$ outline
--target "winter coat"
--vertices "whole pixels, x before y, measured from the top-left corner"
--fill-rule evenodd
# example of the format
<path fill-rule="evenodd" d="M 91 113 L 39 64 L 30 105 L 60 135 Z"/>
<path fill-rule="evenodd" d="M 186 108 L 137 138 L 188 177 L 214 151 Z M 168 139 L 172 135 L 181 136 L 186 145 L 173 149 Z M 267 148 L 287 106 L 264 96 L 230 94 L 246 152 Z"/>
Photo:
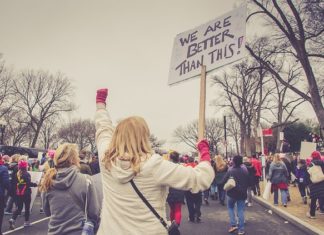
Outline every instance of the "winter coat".
<path fill-rule="evenodd" d="M 217 170 L 215 167 L 215 180 L 214 178 L 215 183 L 219 185 L 224 183 L 224 178 L 227 172 L 228 168 L 227 165 L 223 170 L 219 171 L 221 170 Z"/>
<path fill-rule="evenodd" d="M 247 196 L 247 189 L 249 185 L 249 177 L 248 173 L 245 168 L 241 167 L 233 167 L 229 169 L 224 178 L 224 183 L 226 183 L 229 178 L 232 177 L 233 177 L 236 183 L 236 187 L 228 191 L 227 190 L 227 195 L 232 198 L 236 200 L 246 200 Z"/>
<path fill-rule="evenodd" d="M 283 183 L 288 184 L 288 172 L 286 167 L 284 163 L 280 162 L 276 163 L 272 162 L 270 165 L 269 174 L 269 178 L 271 183 L 274 184 L 278 184 Z"/>
<path fill-rule="evenodd" d="M 114 130 L 108 112 L 103 104 L 97 104 L 97 109 L 95 118 L 96 132 L 96 142 L 98 149 L 104 198 L 103 199 L 101 218 L 101 222 L 97 235 L 141 235 L 145 234 L 156 235 L 168 235 L 167 231 L 160 222 L 148 208 L 134 190 L 129 182 L 132 178 L 137 187 L 150 203 L 160 216 L 166 220 L 166 200 L 169 187 L 184 190 L 190 190 L 195 193 L 209 188 L 214 177 L 214 173 L 210 163 L 204 161 L 198 164 L 195 168 L 187 167 L 164 160 L 160 155 L 154 154 L 142 159 L 140 166 L 140 173 L 135 176 L 129 161 L 116 159 L 116 162 L 112 164 L 110 170 L 106 169 L 105 165 L 102 161 L 104 154 L 108 147 Z"/>
<path fill-rule="evenodd" d="M 255 186 L 256 182 L 255 176 L 256 172 L 255 167 L 251 164 L 253 163 L 247 162 L 243 164 L 246 166 L 246 167 L 248 171 L 248 186 L 251 187 Z"/>
<path fill-rule="evenodd" d="M 100 203 L 94 186 L 91 182 L 91 179 L 85 175 L 81 174 L 76 166 L 72 166 L 68 168 L 57 169 L 58 171 L 52 187 L 49 191 L 42 193 L 43 208 L 46 216 L 50 216 L 48 227 L 48 235 L 80 235 L 82 230 L 82 224 L 85 218 L 85 204 L 87 198 L 87 207 L 88 219 L 95 223 L 98 223 L 100 212 Z M 90 183 L 87 191 L 87 179 Z"/>
<path fill-rule="evenodd" d="M 324 198 L 324 181 L 317 183 L 311 183 L 311 182 L 309 179 L 310 185 L 309 183 L 310 197 L 313 198 Z M 324 162 L 320 160 L 313 160 L 312 162 L 314 165 L 321 166 L 323 173 L 324 171 Z M 313 165 L 311 163 L 309 167 L 313 167 Z M 308 173 L 308 177 L 310 177 L 309 175 Z"/>
<path fill-rule="evenodd" d="M 261 177 L 262 173 L 262 166 L 261 161 L 255 158 L 252 158 L 251 161 L 251 163 L 254 167 L 256 171 L 255 176 Z"/>
<path fill-rule="evenodd" d="M 2 165 L 0 165 L 0 195 L 1 197 L 5 196 L 5 190 L 9 190 L 10 185 L 9 176 L 8 170 L 6 166 Z"/>
<path fill-rule="evenodd" d="M 307 173 L 308 175 L 307 168 L 307 167 L 308 166 L 304 165 L 299 168 L 300 167 L 296 167 L 295 170 L 294 175 L 295 173 L 296 179 L 298 184 L 307 185 L 308 183 Z"/>
<path fill-rule="evenodd" d="M 18 168 L 18 164 L 14 162 L 10 163 L 8 168 L 10 184 L 9 193 L 10 196 L 13 197 L 16 195 L 17 176 Z"/>
<path fill-rule="evenodd" d="M 170 203 L 183 203 L 184 201 L 184 199 L 185 191 L 172 188 L 169 188 L 169 193 L 167 197 L 167 202 Z"/>
<path fill-rule="evenodd" d="M 90 166 L 92 174 L 93 175 L 100 173 L 99 161 L 97 160 L 92 162 L 91 161 Z"/>
<path fill-rule="evenodd" d="M 20 171 L 18 171 L 16 175 L 17 175 L 17 184 L 15 188 L 16 192 L 16 196 L 17 195 L 17 191 L 18 185 L 24 185 L 25 183 L 26 188 L 24 194 L 25 195 L 30 195 L 31 193 L 31 187 L 35 187 L 39 186 L 35 183 L 31 182 L 31 175 L 25 170 L 20 172 L 22 173 L 21 174 L 19 177 L 19 173 Z"/>

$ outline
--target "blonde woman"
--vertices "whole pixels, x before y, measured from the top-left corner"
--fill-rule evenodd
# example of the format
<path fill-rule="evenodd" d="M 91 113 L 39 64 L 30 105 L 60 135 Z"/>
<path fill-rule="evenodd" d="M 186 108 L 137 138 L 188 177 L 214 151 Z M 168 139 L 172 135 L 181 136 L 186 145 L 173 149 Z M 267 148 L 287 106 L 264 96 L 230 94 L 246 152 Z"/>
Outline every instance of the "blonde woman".
<path fill-rule="evenodd" d="M 274 193 L 274 205 L 278 205 L 278 190 L 280 190 L 281 194 L 281 200 L 284 207 L 287 207 L 288 184 L 288 171 L 285 164 L 284 163 L 280 158 L 280 154 L 275 154 L 273 158 L 273 162 L 270 164 L 269 173 L 269 177 L 270 181 L 272 184 L 272 190 Z"/>
<path fill-rule="evenodd" d="M 168 193 L 168 187 L 185 190 L 190 190 L 195 193 L 209 188 L 214 177 L 214 173 L 210 163 L 209 149 L 207 141 L 201 141 L 198 145 L 201 157 L 201 161 L 195 168 L 187 167 L 164 160 L 160 155 L 153 154 L 149 140 L 149 129 L 144 119 L 140 117 L 130 117 L 120 121 L 115 130 L 105 105 L 107 94 L 107 89 L 102 89 L 97 91 L 96 103 L 97 103 L 97 109 L 95 118 L 96 132 L 96 142 L 98 149 L 102 177 L 103 191 L 103 201 L 101 217 L 101 222 L 97 235 L 141 235 L 145 234 L 156 235 L 164 235 L 168 234 L 167 230 L 146 205 L 135 191 L 130 181 L 132 180 L 138 189 L 161 217 L 166 221 L 166 200 Z"/>
<path fill-rule="evenodd" d="M 226 163 L 221 155 L 217 155 L 215 158 L 215 177 L 215 181 L 217 185 L 218 194 L 221 205 L 225 206 L 225 196 L 226 194 L 224 190 L 224 176 L 225 176 L 228 169 L 228 167 Z"/>
<path fill-rule="evenodd" d="M 41 185 L 43 208 L 46 215 L 50 217 L 48 232 L 49 235 L 60 235 L 64 234 L 75 235 L 80 235 L 82 231 L 85 220 L 85 209 L 87 210 L 88 220 L 92 221 L 94 224 L 98 222 L 99 216 L 100 205 L 98 201 L 96 191 L 93 185 L 88 183 L 89 178 L 79 172 L 80 162 L 78 150 L 76 145 L 67 143 L 58 147 L 53 160 L 55 167 L 48 169 Z M 85 206 L 87 202 L 87 208 Z"/>

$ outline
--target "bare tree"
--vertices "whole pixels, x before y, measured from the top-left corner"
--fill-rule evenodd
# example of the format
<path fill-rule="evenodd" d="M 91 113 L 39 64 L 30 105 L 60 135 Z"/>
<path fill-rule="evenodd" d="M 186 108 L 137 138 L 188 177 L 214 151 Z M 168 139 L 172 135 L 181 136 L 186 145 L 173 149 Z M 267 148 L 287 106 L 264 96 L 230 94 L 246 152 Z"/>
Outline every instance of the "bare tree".
<path fill-rule="evenodd" d="M 27 142 L 27 136 L 28 134 L 31 130 L 30 126 L 26 122 L 26 116 L 22 113 L 17 110 L 13 109 L 8 112 L 5 113 L 3 117 L 6 123 L 6 128 L 4 141 L 7 145 L 16 146 L 22 146 L 26 144 Z"/>
<path fill-rule="evenodd" d="M 70 123 L 63 125 L 58 131 L 58 138 L 63 142 L 76 143 L 79 147 L 79 149 L 83 149 L 89 147 L 93 153 L 96 149 L 95 142 L 95 126 L 93 121 L 87 119 L 85 120 L 78 119 L 80 120 L 75 120 Z"/>
<path fill-rule="evenodd" d="M 238 154 L 240 153 L 240 149 L 239 145 L 240 141 L 240 123 L 237 117 L 232 113 L 228 115 L 227 116 L 227 124 L 228 136 L 232 138 L 233 138 L 234 142 L 235 142 L 236 152 Z"/>
<path fill-rule="evenodd" d="M 72 96 L 72 87 L 70 82 L 66 77 L 59 73 L 54 75 L 47 73 L 49 72 L 28 70 L 30 71 L 23 72 L 17 76 L 13 83 L 13 90 L 16 96 L 15 107 L 22 113 L 26 113 L 28 117 L 25 121 L 31 127 L 32 131 L 30 147 L 35 147 L 44 122 L 51 117 L 60 113 L 70 111 L 73 109 L 73 105 L 70 100 Z"/>
<path fill-rule="evenodd" d="M 248 45 L 246 46 L 251 55 L 270 72 L 271 72 L 278 81 L 307 101 L 310 102 L 320 123 L 321 127 L 324 128 L 324 109 L 323 102 L 318 85 L 320 78 L 315 76 L 314 69 L 314 63 L 324 59 L 323 47 L 324 39 L 324 7 L 323 2 L 319 0 L 309 1 L 275 0 L 250 0 L 257 9 L 248 18 L 247 20 L 258 14 L 264 15 L 272 28 L 268 31 L 274 32 L 270 35 L 276 43 L 272 43 L 272 52 L 278 54 L 291 56 L 300 63 L 304 71 L 308 86 L 306 91 L 290 84 L 282 78 L 276 69 L 273 65 L 256 54 L 254 50 Z M 322 133 L 324 132 L 323 128 Z"/>
<path fill-rule="evenodd" d="M 231 73 L 226 73 L 222 76 L 215 76 L 213 79 L 214 85 L 218 85 L 224 90 L 222 94 L 223 98 L 224 98 L 221 103 L 219 99 L 213 103 L 217 106 L 230 109 L 238 119 L 240 123 L 241 145 L 240 143 L 241 150 L 240 152 L 251 156 L 252 149 L 251 148 L 253 143 L 251 138 L 253 130 L 252 127 L 253 121 L 261 109 L 262 105 L 265 101 L 267 96 L 272 92 L 272 89 L 267 90 L 263 90 L 260 88 L 266 88 L 264 85 L 270 80 L 264 78 L 265 74 L 262 70 L 262 78 L 260 78 L 260 72 L 257 65 L 249 62 L 246 60 L 233 66 Z M 264 94 L 260 95 L 260 90 L 262 90 Z"/>
<path fill-rule="evenodd" d="M 180 143 L 184 143 L 193 149 L 196 150 L 196 146 L 198 139 L 198 122 L 197 120 L 192 122 L 187 125 L 178 127 L 174 132 L 173 136 L 175 137 L 177 142 Z M 206 123 L 205 132 L 206 130 L 205 136 L 208 141 L 210 145 L 210 150 L 212 154 L 217 154 L 218 152 L 218 145 L 220 142 L 222 138 L 223 125 L 222 122 L 216 119 L 208 119 L 207 118 Z"/>
<path fill-rule="evenodd" d="M 149 138 L 151 145 L 152 149 L 156 151 L 157 152 L 159 152 L 161 147 L 165 144 L 165 140 L 160 140 L 153 134 L 151 134 Z"/>
<path fill-rule="evenodd" d="M 41 129 L 39 141 L 40 145 L 43 149 L 56 148 L 57 148 L 58 141 L 57 132 L 57 125 L 59 121 L 60 121 L 58 116 L 56 115 L 45 120 Z"/>
<path fill-rule="evenodd" d="M 0 55 L 0 118 L 1 118 L 7 113 L 11 110 L 12 106 L 10 100 L 11 91 L 12 85 L 12 73 L 6 68 L 5 63 L 1 58 L 1 53 Z"/>

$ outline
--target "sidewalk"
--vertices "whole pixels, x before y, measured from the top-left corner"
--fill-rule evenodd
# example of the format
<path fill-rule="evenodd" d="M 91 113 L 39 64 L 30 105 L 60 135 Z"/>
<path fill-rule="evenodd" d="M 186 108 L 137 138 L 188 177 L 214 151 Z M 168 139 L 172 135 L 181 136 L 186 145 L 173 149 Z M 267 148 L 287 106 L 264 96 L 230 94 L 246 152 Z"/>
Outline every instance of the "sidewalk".
<path fill-rule="evenodd" d="M 255 200 L 261 204 L 262 204 L 271 210 L 275 213 L 283 217 L 287 220 L 296 225 L 302 227 L 306 230 L 313 231 L 313 234 L 324 234 L 324 215 L 320 215 L 316 210 L 316 219 L 310 219 L 306 217 L 306 214 L 309 210 L 310 198 L 307 205 L 303 204 L 298 188 L 290 185 L 289 189 L 291 200 L 286 208 L 280 205 L 281 201 L 280 200 L 280 194 L 279 197 L 279 206 L 273 206 L 273 195 L 272 193 L 268 202 L 261 197 L 255 197 Z M 264 185 L 263 182 L 260 182 L 261 191 Z"/>

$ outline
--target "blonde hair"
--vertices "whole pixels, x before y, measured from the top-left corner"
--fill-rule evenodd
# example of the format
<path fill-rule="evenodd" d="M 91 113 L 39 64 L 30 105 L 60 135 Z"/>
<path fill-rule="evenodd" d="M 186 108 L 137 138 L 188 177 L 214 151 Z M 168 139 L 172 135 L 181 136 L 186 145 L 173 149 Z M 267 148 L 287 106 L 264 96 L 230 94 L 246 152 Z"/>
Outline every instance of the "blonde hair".
<path fill-rule="evenodd" d="M 105 153 L 105 155 L 102 161 L 104 162 L 106 169 L 110 170 L 113 163 L 115 163 L 117 158 L 124 160 L 130 161 L 131 167 L 135 174 L 139 173 L 140 169 L 141 157 L 148 157 L 147 155 L 152 153 L 152 151 L 149 139 L 150 134 L 149 129 L 145 121 L 142 117 L 134 116 L 125 119 L 120 122 L 117 126 L 114 132 L 108 149 Z"/>
<path fill-rule="evenodd" d="M 276 163 L 281 163 L 282 161 L 279 154 L 278 153 L 274 155 L 273 158 L 273 162 Z"/>
<path fill-rule="evenodd" d="M 20 154 L 15 154 L 11 156 L 11 162 L 13 162 L 18 163 L 19 159 L 21 156 Z"/>
<path fill-rule="evenodd" d="M 215 165 L 216 171 L 223 171 L 226 167 L 227 166 L 226 163 L 221 155 L 217 155 L 215 158 Z"/>
<path fill-rule="evenodd" d="M 80 162 L 78 149 L 76 144 L 64 143 L 58 147 L 56 151 L 53 159 L 55 167 L 47 170 L 43 180 L 40 188 L 42 192 L 46 192 L 50 190 L 53 184 L 53 180 L 56 176 L 57 172 L 57 169 L 62 168 L 66 168 L 70 167 L 74 165 L 78 167 L 80 167 Z"/>

